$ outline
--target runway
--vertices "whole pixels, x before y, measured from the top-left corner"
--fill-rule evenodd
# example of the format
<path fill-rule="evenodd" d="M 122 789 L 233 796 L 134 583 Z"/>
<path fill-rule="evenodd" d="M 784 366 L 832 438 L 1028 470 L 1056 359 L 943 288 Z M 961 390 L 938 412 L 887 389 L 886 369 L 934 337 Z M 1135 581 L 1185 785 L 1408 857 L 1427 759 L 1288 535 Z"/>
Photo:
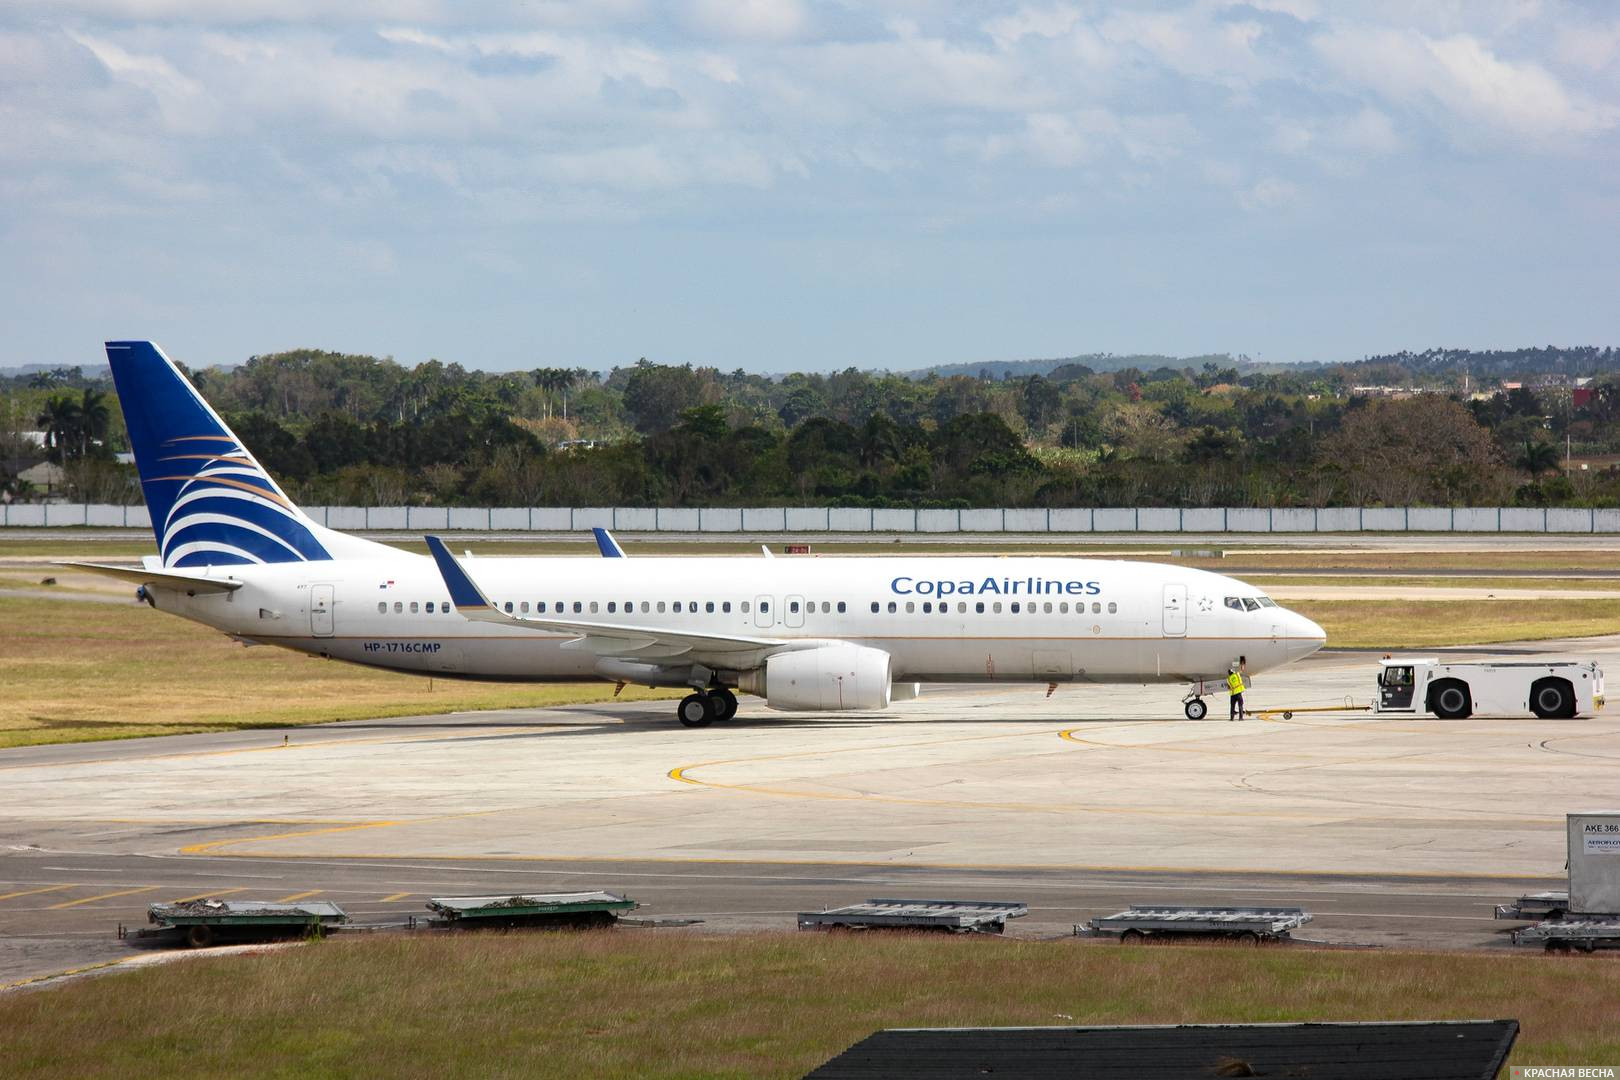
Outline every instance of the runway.
<path fill-rule="evenodd" d="M 880 716 L 792 717 L 747 700 L 737 722 L 694 731 L 674 724 L 669 703 L 616 704 L 354 722 L 329 726 L 0 750 L 0 985 L 129 954 L 112 936 L 116 923 L 142 924 L 147 903 L 196 896 L 335 899 L 361 919 L 404 919 L 433 894 L 610 888 L 642 901 L 650 918 L 700 918 L 699 931 L 788 930 L 797 911 L 891 894 L 1025 900 L 1032 912 L 1013 932 L 1049 936 L 1133 902 L 1302 904 L 1318 916 L 1304 936 L 1346 944 L 1506 948 L 1491 905 L 1562 882 L 1565 811 L 1612 806 L 1620 733 L 1616 716 L 1564 721 L 1477 718 L 1453 722 L 1336 712 L 1227 723 L 1225 699 L 1212 694 L 1209 720 L 1184 721 L 1174 687 L 1021 686 L 939 687 Z M 1366 703 L 1377 667 L 1370 653 L 1328 653 L 1254 680 L 1251 708 Z M 1615 638 L 1520 647 L 1599 660 L 1620 671 Z"/>

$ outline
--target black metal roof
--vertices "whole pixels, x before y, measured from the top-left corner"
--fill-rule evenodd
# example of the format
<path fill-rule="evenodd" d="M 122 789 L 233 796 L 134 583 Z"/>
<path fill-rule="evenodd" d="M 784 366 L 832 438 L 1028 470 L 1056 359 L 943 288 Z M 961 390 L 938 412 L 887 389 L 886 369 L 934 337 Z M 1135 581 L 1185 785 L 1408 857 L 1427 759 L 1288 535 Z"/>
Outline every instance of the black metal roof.
<path fill-rule="evenodd" d="M 1497 1076 L 1517 1035 L 1517 1020 L 1477 1021 L 1195 1025 L 1171 1026 L 893 1029 L 876 1032 L 809 1074 L 806 1080 L 1034 1080 L 1205 1080 L 1212 1077 L 1294 1077 L 1315 1080 L 1486 1080 Z"/>

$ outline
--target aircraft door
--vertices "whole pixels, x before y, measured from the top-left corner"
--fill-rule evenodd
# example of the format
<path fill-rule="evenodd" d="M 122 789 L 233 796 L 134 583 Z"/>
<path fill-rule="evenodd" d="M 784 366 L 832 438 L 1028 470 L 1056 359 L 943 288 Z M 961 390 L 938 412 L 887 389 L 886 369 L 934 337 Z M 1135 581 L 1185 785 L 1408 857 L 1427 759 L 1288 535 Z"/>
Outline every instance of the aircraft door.
<path fill-rule="evenodd" d="M 769 596 L 756 596 L 754 603 L 754 617 L 755 625 L 762 628 L 774 626 L 775 617 L 772 611 L 773 598 Z"/>
<path fill-rule="evenodd" d="M 317 584 L 310 587 L 310 626 L 312 634 L 317 637 L 331 637 L 334 633 L 334 587 L 330 584 Z"/>
<path fill-rule="evenodd" d="M 785 600 L 784 622 L 789 627 L 803 627 L 805 620 L 805 604 L 803 596 L 787 596 Z"/>
<path fill-rule="evenodd" d="M 1187 630 L 1187 587 L 1182 584 L 1166 584 L 1163 590 L 1163 634 L 1168 637 L 1184 637 Z"/>

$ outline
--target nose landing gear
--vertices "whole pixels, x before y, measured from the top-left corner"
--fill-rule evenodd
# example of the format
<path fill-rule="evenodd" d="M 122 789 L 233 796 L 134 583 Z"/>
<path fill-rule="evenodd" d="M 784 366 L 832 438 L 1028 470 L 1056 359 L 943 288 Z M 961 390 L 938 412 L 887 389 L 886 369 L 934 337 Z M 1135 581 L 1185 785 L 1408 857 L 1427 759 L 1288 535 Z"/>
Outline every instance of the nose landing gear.
<path fill-rule="evenodd" d="M 1206 689 L 1204 681 L 1198 681 L 1182 700 L 1185 714 L 1188 720 L 1195 721 L 1203 720 L 1207 714 L 1207 703 L 1202 699 Z"/>

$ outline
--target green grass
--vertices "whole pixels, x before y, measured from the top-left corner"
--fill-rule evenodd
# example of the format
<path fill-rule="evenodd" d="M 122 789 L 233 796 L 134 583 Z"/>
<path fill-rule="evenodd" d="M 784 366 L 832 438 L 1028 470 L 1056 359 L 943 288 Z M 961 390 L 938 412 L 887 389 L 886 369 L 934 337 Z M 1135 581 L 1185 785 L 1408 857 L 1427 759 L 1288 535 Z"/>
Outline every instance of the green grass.
<path fill-rule="evenodd" d="M 674 932 L 621 929 L 594 933 L 441 934 L 327 941 L 245 957 L 194 960 L 64 984 L 42 992 L 0 996 L 7 1076 L 51 1078 L 151 1076 L 303 1077 L 312 1076 L 798 1077 L 880 1027 L 1082 1025 L 1518 1018 L 1523 1028 L 1509 1062 L 1520 1064 L 1590 1064 L 1620 1061 L 1620 1026 L 1614 1023 L 1620 967 L 1604 958 L 1320 951 L 1199 946 L 1140 947 L 919 936 L 703 936 Z"/>
<path fill-rule="evenodd" d="M 465 682 L 373 670 L 266 647 L 246 649 L 213 630 L 134 604 L 107 604 L 12 596 L 0 592 L 0 639 L 3 643 L 5 692 L 0 695 L 0 747 L 266 727 L 463 710 L 526 707 L 609 700 L 614 687 L 607 683 L 534 685 Z M 627 687 L 622 697 L 633 700 L 669 694 Z"/>
<path fill-rule="evenodd" d="M 1476 645 L 1572 637 L 1586 637 L 1620 633 L 1620 602 L 1600 599 L 1569 600 L 1367 601 L 1290 601 L 1287 606 L 1316 621 L 1325 629 L 1329 646 L 1342 648 L 1403 649 L 1455 645 Z"/>

